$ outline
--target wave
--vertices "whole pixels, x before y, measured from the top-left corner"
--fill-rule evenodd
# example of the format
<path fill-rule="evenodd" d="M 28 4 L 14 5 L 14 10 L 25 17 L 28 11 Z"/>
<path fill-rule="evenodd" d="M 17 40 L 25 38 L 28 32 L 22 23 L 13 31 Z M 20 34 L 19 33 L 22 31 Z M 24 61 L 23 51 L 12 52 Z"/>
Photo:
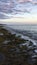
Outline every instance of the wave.
<path fill-rule="evenodd" d="M 14 65 L 15 64 L 15 65 L 22 64 L 23 65 L 24 64 L 24 65 L 29 65 L 30 64 L 30 65 L 37 65 L 37 37 L 34 36 L 35 33 L 37 35 L 37 33 L 34 32 L 33 33 L 29 31 L 21 31 L 21 30 L 18 30 L 8 27 L 8 25 L 5 25 L 5 24 L 2 25 L 2 24 L 0 24 L 0 58 L 1 60 L 0 61 L 1 61 L 1 64 L 10 64 L 11 65 L 11 64 Z M 34 39 L 35 37 L 36 39 Z M 6 61 L 4 62 L 4 61 Z M 34 37 L 33 36 L 34 36 Z M 32 37 L 33 37 L 33 38 Z M 2 58 L 2 59 L 1 59 Z M 11 61 L 10 61 L 11 60 Z M 6 63 L 5 63 L 6 62 Z M 18 63 L 17 63 L 18 62 Z"/>

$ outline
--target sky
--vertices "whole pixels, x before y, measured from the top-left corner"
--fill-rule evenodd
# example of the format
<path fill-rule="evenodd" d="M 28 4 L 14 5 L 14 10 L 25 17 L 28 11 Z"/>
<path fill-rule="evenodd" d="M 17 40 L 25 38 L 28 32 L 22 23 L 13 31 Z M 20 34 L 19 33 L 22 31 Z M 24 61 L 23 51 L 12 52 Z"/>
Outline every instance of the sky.
<path fill-rule="evenodd" d="M 0 23 L 3 22 L 18 22 L 21 23 L 19 22 L 26 23 L 35 23 L 33 24 L 37 23 L 37 0 L 0 0 Z"/>

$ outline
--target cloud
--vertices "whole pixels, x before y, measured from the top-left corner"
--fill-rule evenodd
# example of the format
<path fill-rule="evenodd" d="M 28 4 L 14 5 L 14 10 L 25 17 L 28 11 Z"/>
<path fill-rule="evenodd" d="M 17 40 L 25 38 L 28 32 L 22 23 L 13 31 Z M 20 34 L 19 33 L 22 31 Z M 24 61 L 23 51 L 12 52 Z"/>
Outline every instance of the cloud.
<path fill-rule="evenodd" d="M 11 14 L 7 14 L 2 12 L 0 12 L 0 19 L 9 19 L 11 16 Z"/>
<path fill-rule="evenodd" d="M 19 2 L 26 2 L 30 1 L 31 2 L 33 0 L 16 0 Z"/>
<path fill-rule="evenodd" d="M 16 0 L 20 3 L 26 2 L 25 3 L 27 2 L 31 2 L 33 4 L 37 4 L 37 0 Z"/>
<path fill-rule="evenodd" d="M 37 0 L 0 0 L 0 19 L 5 19 L 10 18 L 15 16 L 13 15 L 15 15 L 19 16 L 17 14 L 26 16 L 25 13 L 30 14 L 34 14 L 36 12 L 37 15 L 37 7 L 36 9 L 37 5 Z M 35 4 L 36 4 L 36 5 L 35 6 Z"/>
<path fill-rule="evenodd" d="M 33 1 L 32 4 L 37 5 L 37 1 Z"/>

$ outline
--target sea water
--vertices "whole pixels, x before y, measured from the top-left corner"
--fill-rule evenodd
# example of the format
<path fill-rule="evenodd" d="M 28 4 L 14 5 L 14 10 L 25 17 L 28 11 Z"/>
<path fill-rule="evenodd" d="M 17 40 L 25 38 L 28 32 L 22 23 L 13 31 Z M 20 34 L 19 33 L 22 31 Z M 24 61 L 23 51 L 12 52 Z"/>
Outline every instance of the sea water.
<path fill-rule="evenodd" d="M 29 31 L 33 31 L 37 32 L 37 24 L 30 24 L 18 25 L 19 24 L 15 25 L 9 24 L 11 25 L 7 25 L 10 26 L 8 27 L 19 30 L 24 30 L 22 31 L 26 30 Z"/>
<path fill-rule="evenodd" d="M 11 64 L 14 65 L 14 64 L 16 65 L 15 62 L 17 63 L 17 65 L 19 65 L 20 62 L 20 65 L 21 65 L 21 62 L 23 62 L 23 64 L 22 65 L 24 64 L 24 65 L 27 65 L 28 62 L 28 65 L 37 65 L 37 33 L 32 33 L 31 31 L 33 31 L 33 32 L 36 31 L 37 32 L 37 25 L 29 25 L 29 24 L 28 25 L 26 24 L 26 25 L 12 25 L 12 24 L 7 24 L 7 25 L 0 25 L 0 49 L 1 51 L 0 51 L 0 62 L 3 63 L 5 59 L 9 59 L 7 60 L 7 64 L 6 65 L 10 64 L 11 65 Z M 18 36 L 16 36 L 21 34 L 21 37 Z M 21 42 L 21 39 L 24 39 L 22 40 L 23 42 Z M 24 60 L 26 56 L 26 60 Z M 18 60 L 18 63 L 17 63 L 17 60 Z M 25 64 L 25 61 L 26 61 L 26 64 Z M 24 32 L 25 34 L 23 35 Z M 13 34 L 15 32 L 15 34 Z M 5 55 L 6 52 L 6 55 Z M 25 30 L 27 30 L 25 31 Z M 21 32 L 19 33 L 19 32 Z M 24 41 L 26 41 L 24 42 Z M 6 51 L 4 52 L 4 51 Z M 20 54 L 22 54 L 20 55 Z M 6 57 L 8 57 L 6 58 Z M 36 29 L 36 30 L 35 29 Z M 22 31 L 21 30 L 22 30 Z M 26 35 L 25 34 L 26 34 Z M 2 39 L 2 40 L 1 40 Z M 23 41 L 24 40 L 24 41 Z M 19 41 L 19 42 L 18 41 Z M 11 61 L 10 60 L 11 60 Z M 4 63 L 5 64 L 5 63 Z"/>

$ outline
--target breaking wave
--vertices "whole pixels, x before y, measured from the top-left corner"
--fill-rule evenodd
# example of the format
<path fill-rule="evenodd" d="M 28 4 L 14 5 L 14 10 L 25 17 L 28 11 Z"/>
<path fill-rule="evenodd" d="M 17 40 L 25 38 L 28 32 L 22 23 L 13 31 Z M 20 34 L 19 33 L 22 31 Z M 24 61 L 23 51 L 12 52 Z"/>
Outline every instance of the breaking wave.
<path fill-rule="evenodd" d="M 4 25 L 0 24 L 0 65 L 4 64 L 7 65 L 5 64 L 10 65 L 37 65 L 37 33 L 33 31 L 34 32 L 26 31 L 27 30 L 22 31 L 18 30 L 8 27 L 8 25 L 6 25 L 2 24 Z"/>

